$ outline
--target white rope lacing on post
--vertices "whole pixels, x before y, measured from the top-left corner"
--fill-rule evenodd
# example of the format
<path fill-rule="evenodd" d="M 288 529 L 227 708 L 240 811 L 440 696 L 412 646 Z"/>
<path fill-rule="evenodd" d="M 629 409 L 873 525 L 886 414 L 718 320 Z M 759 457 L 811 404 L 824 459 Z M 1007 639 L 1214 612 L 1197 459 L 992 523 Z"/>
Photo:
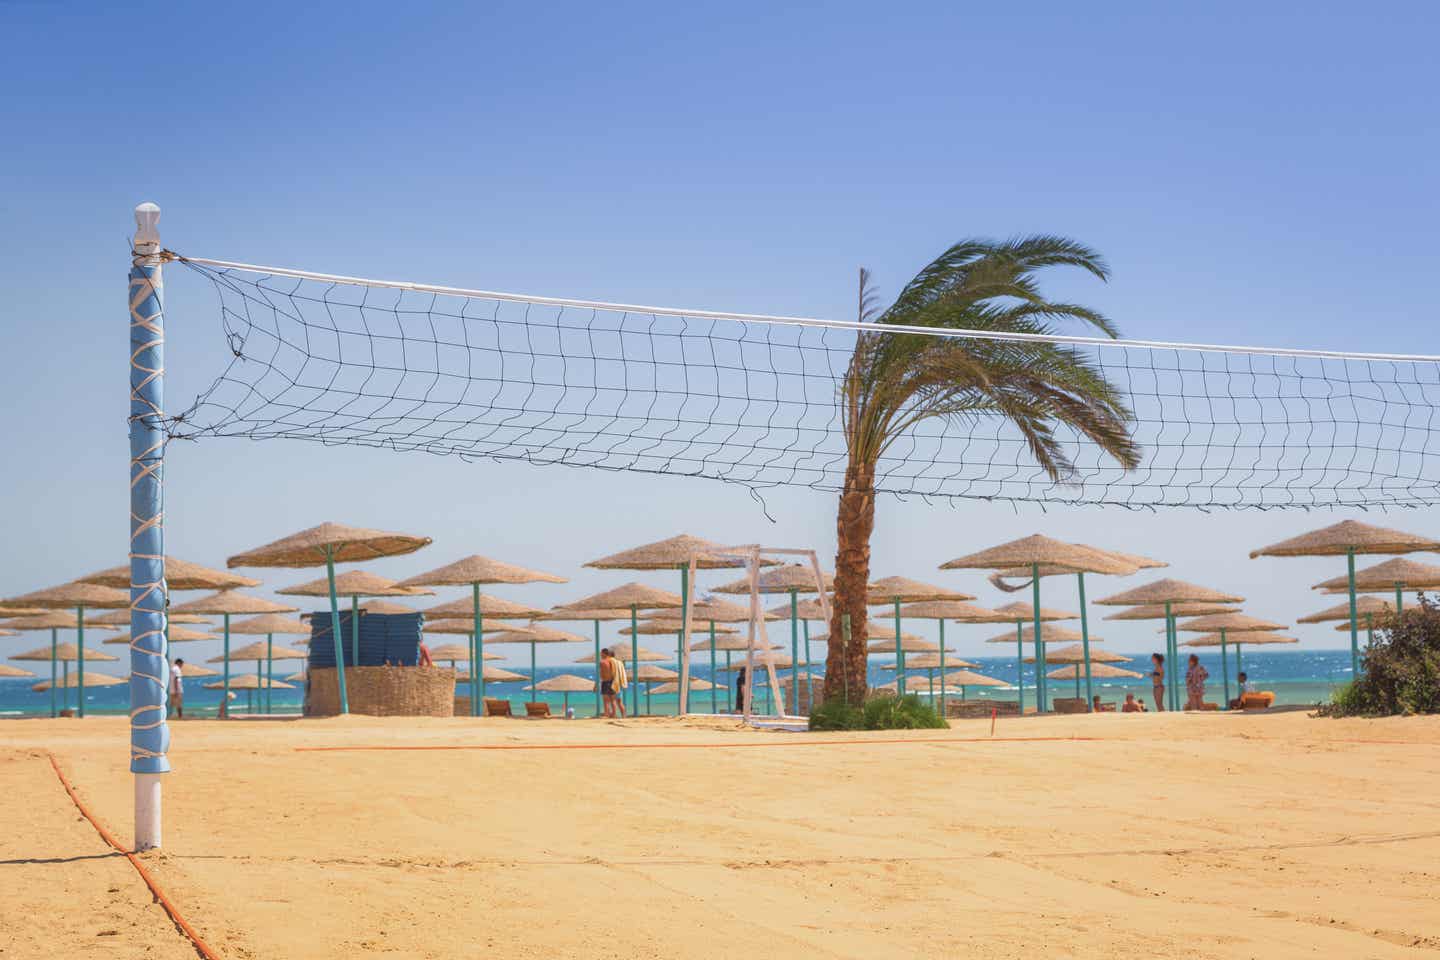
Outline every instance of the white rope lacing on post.
<path fill-rule="evenodd" d="M 164 366 L 146 367 L 139 360 L 145 351 L 164 346 L 164 338 L 158 315 L 142 316 L 138 309 L 154 294 L 158 294 L 163 287 L 151 277 L 132 277 L 129 307 L 132 329 L 143 329 L 152 336 L 130 353 L 130 366 L 142 373 L 142 378 L 131 386 L 131 399 L 147 407 L 147 413 L 130 415 L 130 421 L 164 414 L 157 406 L 142 395 L 143 389 L 164 375 Z M 133 585 L 129 609 L 132 629 L 129 647 L 131 652 L 160 657 L 164 663 L 165 584 L 163 580 Z M 154 702 L 132 707 L 129 713 L 132 729 L 151 730 L 161 727 L 166 719 L 165 703 L 166 679 L 134 668 L 132 655 L 131 679 L 139 678 L 156 685 L 160 693 Z M 131 459 L 131 489 L 143 480 L 158 476 L 165 440 L 162 433 L 153 445 Z M 138 538 L 163 524 L 163 510 L 152 517 L 139 517 L 132 512 L 131 559 L 153 560 L 160 558 L 150 554 L 135 553 L 134 548 Z M 135 633 L 135 612 L 155 613 L 141 606 L 158 595 L 161 599 L 160 629 Z M 159 758 L 165 755 L 135 744 L 133 737 L 130 744 L 132 761 Z"/>
<path fill-rule="evenodd" d="M 1172 350 L 1344 360 L 1401 361 L 1440 363 L 1440 355 L 1433 355 L 1282 348 L 1048 334 L 1033 334 L 835 320 L 794 316 L 754 314 L 531 295 L 412 282 L 357 277 L 180 255 L 168 250 L 161 253 L 162 259 L 237 271 L 338 284 L 400 290 L 408 292 L 473 298 L 538 305 L 579 308 L 620 313 L 703 319 L 729 320 L 744 323 L 822 328 L 866 332 L 900 333 L 942 338 L 1029 342 L 1161 350 Z"/>

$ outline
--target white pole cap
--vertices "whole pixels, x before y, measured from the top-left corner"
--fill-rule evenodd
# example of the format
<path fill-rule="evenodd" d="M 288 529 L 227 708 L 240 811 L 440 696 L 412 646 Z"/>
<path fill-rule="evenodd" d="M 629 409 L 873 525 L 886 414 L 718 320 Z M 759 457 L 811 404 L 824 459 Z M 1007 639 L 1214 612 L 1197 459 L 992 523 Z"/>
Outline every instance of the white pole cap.
<path fill-rule="evenodd" d="M 133 241 L 133 252 L 140 254 L 153 254 L 158 252 L 160 244 L 158 225 L 161 215 L 161 211 L 158 205 L 152 202 L 143 202 L 134 209 L 134 216 L 137 227 Z"/>

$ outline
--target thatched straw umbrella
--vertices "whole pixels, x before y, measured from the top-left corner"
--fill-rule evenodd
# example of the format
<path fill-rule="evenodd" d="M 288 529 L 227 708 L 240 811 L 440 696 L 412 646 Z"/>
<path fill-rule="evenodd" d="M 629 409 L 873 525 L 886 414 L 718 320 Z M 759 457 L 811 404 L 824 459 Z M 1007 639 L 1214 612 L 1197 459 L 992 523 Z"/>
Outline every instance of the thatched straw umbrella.
<path fill-rule="evenodd" d="M 307 671 L 303 669 L 281 679 L 285 682 L 294 683 L 305 683 L 308 679 Z"/>
<path fill-rule="evenodd" d="M 470 588 L 470 612 L 473 628 L 470 635 L 475 648 L 471 662 L 483 662 L 484 642 L 484 613 L 481 592 L 481 586 L 499 584 L 560 583 L 568 582 L 566 578 L 475 555 L 471 555 L 448 565 L 400 581 L 397 586 L 404 588 L 432 586 L 462 586 Z M 472 716 L 480 716 L 486 678 L 484 671 L 480 671 L 477 682 L 472 680 L 470 702 Z"/>
<path fill-rule="evenodd" d="M 0 664 L 0 678 L 23 678 L 35 676 L 33 672 L 4 664 Z"/>
<path fill-rule="evenodd" d="M 1440 566 L 1419 563 L 1405 558 L 1395 558 L 1356 572 L 1354 582 L 1356 592 L 1362 594 L 1394 591 L 1396 613 L 1403 612 L 1403 595 L 1406 588 L 1420 591 L 1440 588 Z M 1325 581 L 1312 588 L 1327 593 L 1344 593 L 1349 589 L 1348 576 Z"/>
<path fill-rule="evenodd" d="M 363 613 L 368 613 L 388 615 L 404 615 L 418 612 L 414 607 L 379 599 L 361 602 L 359 609 Z"/>
<path fill-rule="evenodd" d="M 1050 623 L 1078 618 L 1079 614 L 1066 612 L 1051 608 L 1037 608 L 1023 602 L 1017 601 L 994 608 L 995 612 L 1006 617 L 1008 622 L 1015 624 L 1015 634 L 1013 638 L 1007 636 L 1006 642 L 1012 639 L 1016 642 L 1017 687 L 1017 703 L 1020 714 L 1024 715 L 1024 662 L 1023 647 L 1028 635 L 1031 643 L 1034 637 L 1033 624 L 1037 617 L 1041 622 Z M 1001 642 L 992 638 L 989 642 Z M 1024 628 L 1031 627 L 1028 634 Z"/>
<path fill-rule="evenodd" d="M 419 587 L 399 587 L 396 581 L 362 570 L 351 570 L 334 577 L 333 584 L 337 597 L 350 599 L 351 606 L 351 660 L 358 664 L 359 658 L 360 598 L 378 598 L 416 596 L 433 596 L 434 591 Z M 315 597 L 327 597 L 332 584 L 328 577 L 275 590 L 278 595 Z"/>
<path fill-rule="evenodd" d="M 1393 616 L 1398 610 L 1388 602 L 1372 596 L 1361 596 L 1356 599 L 1355 613 L 1365 621 L 1368 643 L 1374 643 L 1374 622 L 1376 618 Z M 1312 624 L 1336 621 L 1342 622 L 1341 630 L 1348 631 L 1351 612 L 1350 604 L 1346 602 L 1310 615 L 1298 618 L 1296 622 L 1302 624 Z"/>
<path fill-rule="evenodd" d="M 971 686 L 1002 687 L 1008 686 L 1005 681 L 965 669 L 941 675 L 941 691 L 955 686 L 959 688 L 962 700 L 966 699 L 966 688 Z"/>
<path fill-rule="evenodd" d="M 1175 606 L 1183 603 L 1230 604 L 1243 602 L 1245 598 L 1170 578 L 1166 578 L 1096 601 L 1100 605 L 1133 607 L 1158 605 L 1163 607 L 1162 615 L 1165 622 L 1166 656 L 1170 661 L 1170 668 L 1167 672 L 1169 709 L 1177 711 L 1180 707 L 1177 668 L 1178 657 Z"/>
<path fill-rule="evenodd" d="M 968 624 L 995 623 L 1009 623 L 1011 618 L 996 611 L 974 605 L 968 602 L 953 600 L 934 600 L 907 604 L 901 608 L 901 613 L 905 618 L 935 620 L 938 625 L 940 648 L 937 667 L 943 675 L 947 669 L 945 641 L 945 624 L 947 620 Z M 940 693 L 940 708 L 943 716 L 945 706 L 945 686 L 942 682 Z M 929 669 L 930 693 L 934 696 L 934 671 Z"/>
<path fill-rule="evenodd" d="M 109 687 L 121 685 L 127 682 L 125 679 L 106 674 L 91 673 L 82 678 L 77 675 L 66 675 L 59 685 L 62 689 L 70 689 L 80 687 Z M 43 692 L 54 689 L 55 684 L 47 680 L 32 685 L 31 689 L 36 692 Z M 78 700 L 83 703 L 83 696 L 77 696 Z M 94 659 L 117 659 L 96 657 Z"/>
<path fill-rule="evenodd" d="M 525 689 L 532 691 L 547 692 L 558 692 L 563 694 L 563 712 L 568 718 L 569 712 L 568 698 L 571 693 L 590 692 L 594 686 L 593 681 L 574 675 L 562 674 L 531 685 Z"/>
<path fill-rule="evenodd" d="M 198 664 L 187 662 L 180 666 L 181 676 L 184 678 L 198 678 L 219 675 L 219 672 Z"/>
<path fill-rule="evenodd" d="M 1235 608 L 1233 604 L 1188 602 L 1189 603 L 1172 603 L 1169 615 L 1176 619 L 1234 612 Z M 1108 615 L 1102 618 L 1107 621 L 1131 621 L 1164 620 L 1166 616 L 1164 604 L 1147 604 L 1124 609 Z"/>
<path fill-rule="evenodd" d="M 20 616 L 5 623 L 5 628 L 17 633 L 49 631 L 51 648 L 58 651 L 59 647 L 58 634 L 59 630 L 73 630 L 79 628 L 80 622 L 74 614 L 57 610 L 11 607 L 10 612 L 25 609 L 35 610 L 33 614 Z M 51 658 L 50 667 L 50 714 L 52 718 L 58 716 L 61 710 L 68 708 L 68 695 L 64 692 L 67 688 L 59 683 L 58 668 L 68 675 L 69 661 L 62 662 L 57 658 Z M 113 632 L 113 628 L 99 624 L 102 616 L 84 619 L 84 627 Z M 61 699 L 57 706 L 56 690 L 61 691 Z M 125 613 L 128 618 L 128 609 Z"/>
<path fill-rule="evenodd" d="M 1082 646 L 1076 642 L 1047 651 L 1047 659 L 1051 662 L 1061 664 L 1082 664 L 1084 660 L 1084 652 Z M 1131 658 L 1124 655 L 1103 650 L 1093 650 L 1090 655 L 1093 663 L 1108 663 L 1131 662 Z M 1026 658 L 1027 663 L 1035 663 L 1035 656 Z"/>
<path fill-rule="evenodd" d="M 867 586 L 867 606 L 889 605 L 893 608 L 895 634 L 896 638 L 903 633 L 901 604 L 935 601 L 955 601 L 960 602 L 976 600 L 975 596 L 924 583 L 903 576 L 892 576 L 871 582 Z M 904 649 L 897 643 L 895 650 L 898 669 L 896 680 L 897 691 L 904 694 L 906 677 Z M 875 633 L 868 633 L 868 637 L 874 637 Z"/>
<path fill-rule="evenodd" d="M 1299 639 L 1266 632 L 1256 632 L 1243 634 L 1243 643 L 1251 645 L 1274 645 L 1299 643 Z M 1186 641 L 1180 645 L 1191 648 L 1221 647 L 1222 659 L 1227 638 L 1218 633 L 1210 634 Z M 1228 641 L 1233 643 L 1236 649 L 1236 665 L 1237 681 L 1243 666 L 1240 656 L 1240 642 L 1238 638 L 1232 638 Z M 1344 632 L 1349 631 L 1349 625 L 1343 623 L 1337 626 L 1337 631 Z M 1228 710 L 1230 705 L 1227 684 L 1224 708 Z"/>
<path fill-rule="evenodd" d="M 798 690 L 800 630 L 799 595 L 834 591 L 834 575 L 821 571 L 821 583 L 817 584 L 815 570 L 808 564 L 793 563 L 774 566 L 760 571 L 756 578 L 756 591 L 762 594 L 788 594 L 791 641 L 791 687 Z M 715 588 L 715 593 L 748 594 L 752 591 L 749 577 Z"/>
<path fill-rule="evenodd" d="M 168 556 L 164 558 L 167 590 L 180 592 L 206 590 L 213 591 L 259 587 L 261 581 L 238 574 L 209 568 L 177 558 Z M 131 589 L 131 567 L 127 564 L 106 569 L 79 579 L 75 582 L 104 586 L 124 590 Z"/>
<path fill-rule="evenodd" d="M 1353 608 L 1356 602 L 1356 575 L 1355 558 L 1357 554 L 1402 554 L 1419 551 L 1440 551 L 1440 541 L 1355 521 L 1347 520 L 1250 552 L 1251 559 L 1263 556 L 1287 557 L 1308 556 L 1347 556 L 1347 591 Z M 1359 676 L 1358 614 L 1352 609 L 1350 620 L 1352 675 Z"/>
<path fill-rule="evenodd" d="M 226 590 L 176 606 L 174 610 L 181 613 L 216 615 L 222 616 L 223 630 L 223 676 L 221 687 L 225 692 L 224 700 L 227 704 L 230 678 L 229 659 L 232 616 L 288 613 L 295 612 L 298 608 L 264 599 Z"/>
<path fill-rule="evenodd" d="M 1236 611 L 1226 613 L 1194 618 L 1175 624 L 1172 630 L 1176 632 L 1186 632 L 1219 635 L 1221 643 L 1222 673 L 1226 706 L 1229 702 L 1229 669 L 1226 649 L 1227 641 L 1235 644 L 1237 676 L 1242 667 L 1242 643 L 1252 636 L 1262 633 L 1271 633 L 1285 628 L 1285 624 L 1280 624 L 1253 617 Z M 1173 667 L 1178 674 L 1179 666 L 1178 661 Z"/>
<path fill-rule="evenodd" d="M 598 664 L 601 646 L 601 622 L 628 621 L 632 619 L 631 610 L 622 608 L 602 609 L 592 609 L 570 608 L 561 605 L 535 615 L 533 619 L 554 622 L 591 622 L 593 626 L 593 662 L 597 664 L 596 674 L 592 684 L 594 692 L 596 716 L 603 712 L 603 699 Z"/>
<path fill-rule="evenodd" d="M 1037 613 L 1041 606 L 1040 594 L 1041 570 L 1068 571 L 1078 574 L 1088 572 L 1104 574 L 1127 575 L 1138 570 L 1137 564 L 1089 548 L 1067 543 L 1037 534 L 942 564 L 941 569 L 985 569 L 1002 571 L 1028 568 L 1031 575 L 1032 607 Z M 1031 621 L 1037 640 L 1036 644 L 1039 667 L 1037 671 L 1037 710 L 1043 712 L 1048 709 L 1047 694 L 1044 680 L 1045 654 L 1045 638 L 1039 617 Z M 1085 607 L 1082 597 L 1082 625 L 1084 625 Z"/>
<path fill-rule="evenodd" d="M 943 677 L 947 666 L 946 654 L 955 652 L 947 650 L 941 643 L 937 652 L 911 652 L 907 649 L 905 666 L 906 670 L 924 673 L 927 679 L 929 696 L 933 699 L 936 695 L 935 676 L 938 669 Z M 979 664 L 960 659 L 951 658 L 948 662 L 949 668 L 979 669 Z M 944 708 L 945 686 L 942 681 L 939 693 L 942 713 Z M 880 665 L 879 669 L 886 671 L 899 669 L 898 663 Z M 942 603 L 948 601 L 936 601 Z"/>
<path fill-rule="evenodd" d="M 469 644 L 450 643 L 438 645 L 430 649 L 431 659 L 436 662 L 445 661 L 450 663 L 451 669 L 455 669 L 456 662 L 462 661 L 469 664 L 469 658 L 473 652 Z M 506 659 L 501 655 L 487 652 L 483 656 L 486 661 Z"/>
<path fill-rule="evenodd" d="M 641 621 L 634 627 L 624 627 L 618 631 L 621 636 L 640 636 L 651 635 L 656 636 L 674 634 L 677 639 L 677 649 L 676 660 L 677 666 L 682 665 L 682 655 L 678 648 L 685 635 L 685 624 L 674 615 L 656 615 Z M 711 636 L 715 638 L 738 635 L 739 631 L 734 628 L 717 626 L 716 621 L 709 621 L 695 615 L 690 622 L 690 632 L 692 636 L 707 625 Z M 697 651 L 705 649 L 706 644 L 703 642 L 691 644 L 690 650 Z M 694 603 L 691 608 L 693 614 L 700 607 L 700 603 Z M 743 609 L 734 603 L 726 605 Z M 712 675 L 714 675 L 714 664 L 712 663 Z M 747 610 L 745 620 L 749 619 Z M 712 696 L 712 712 L 714 706 Z"/>
<path fill-rule="evenodd" d="M 1112 666 L 1106 663 L 1098 662 L 1092 665 L 1092 676 L 1099 678 L 1143 678 L 1145 674 L 1128 669 Z M 1072 679 L 1076 681 L 1076 697 L 1080 696 L 1079 681 L 1081 673 L 1080 664 L 1072 664 L 1056 668 L 1047 674 L 1048 678 L 1059 680 Z"/>
<path fill-rule="evenodd" d="M 639 610 L 682 609 L 682 614 L 689 602 L 688 594 L 680 595 L 632 582 L 563 606 L 565 610 L 602 610 L 625 609 L 629 610 L 632 629 L 638 626 Z M 638 715 L 639 699 L 639 687 L 632 683 L 631 713 Z M 632 659 L 630 674 L 634 675 L 638 670 L 639 662 Z M 661 550 L 656 557 L 660 559 L 673 554 Z M 627 562 L 643 563 L 643 554 Z M 626 557 L 635 551 L 631 551 L 616 557 Z M 595 658 L 598 673 L 598 653 Z"/>
<path fill-rule="evenodd" d="M 480 600 L 481 617 L 485 620 L 492 619 L 515 620 L 545 619 L 547 611 L 529 605 L 503 599 L 487 594 L 482 594 Z M 473 600 L 470 596 L 427 608 L 421 611 L 428 619 L 473 618 Z"/>
<path fill-rule="evenodd" d="M 531 678 L 521 674 L 485 663 L 481 672 L 485 683 L 503 683 L 529 680 Z M 465 672 L 457 675 L 457 682 L 468 682 L 471 678 L 470 672 Z"/>
<path fill-rule="evenodd" d="M 218 635 L 210 632 L 191 630 L 185 627 L 175 626 L 170 629 L 168 639 L 170 643 L 203 641 L 221 639 Z M 101 642 L 105 644 L 133 644 L 132 635 L 127 633 L 107 638 Z"/>
<path fill-rule="evenodd" d="M 681 684 L 677 681 L 664 683 L 653 686 L 647 690 L 647 695 L 651 693 L 658 695 L 678 694 Z M 719 685 L 698 677 L 691 677 L 688 688 L 693 692 L 714 691 L 719 689 Z"/>
<path fill-rule="evenodd" d="M 4 606 L 19 608 L 36 608 L 54 611 L 75 610 L 76 645 L 79 652 L 77 662 L 78 685 L 84 688 L 85 658 L 84 645 L 85 609 L 128 609 L 130 605 L 130 593 L 118 589 L 91 584 L 67 583 L 48 589 L 1 601 Z M 85 715 L 84 697 L 80 695 L 77 713 L 82 719 Z M 20 629 L 14 623 L 6 625 L 13 629 Z M 52 680 L 54 675 L 54 668 L 52 664 Z"/>
<path fill-rule="evenodd" d="M 245 690 L 247 694 L 247 712 L 254 713 L 254 691 L 258 689 L 293 689 L 291 684 L 261 677 L 257 672 L 256 676 L 247 674 L 235 677 L 231 682 L 220 681 L 203 684 L 203 689 L 223 690 L 220 713 L 225 716 L 229 715 L 228 702 L 231 690 Z M 261 646 L 258 642 L 255 646 Z"/>
<path fill-rule="evenodd" d="M 636 676 L 637 681 L 646 684 L 646 715 L 653 715 L 652 700 L 652 688 L 659 683 L 678 681 L 680 677 L 680 672 L 651 664 L 647 664 L 639 667 Z"/>
<path fill-rule="evenodd" d="M 353 527 L 327 522 L 227 559 L 227 567 L 261 567 L 304 568 L 325 566 L 330 588 L 331 632 L 341 714 L 349 713 L 338 599 L 333 586 L 335 579 L 335 564 L 359 562 L 412 553 L 431 543 L 431 538 Z"/>
<path fill-rule="evenodd" d="M 746 561 L 740 556 L 724 553 L 725 545 L 686 534 L 682 534 L 636 547 L 605 557 L 585 563 L 588 568 L 642 571 L 677 569 L 680 573 L 681 589 L 680 618 L 682 622 L 691 618 L 692 592 L 697 585 L 690 582 L 690 570 L 692 563 L 696 570 L 707 569 L 733 569 L 746 566 Z M 760 565 L 764 567 L 775 565 L 778 561 L 761 558 Z M 638 687 L 632 694 L 633 708 L 638 710 Z M 682 672 L 687 669 L 686 663 L 681 663 Z M 679 642 L 683 647 L 684 639 L 683 632 Z M 682 696 L 682 709 L 687 698 Z"/>
<path fill-rule="evenodd" d="M 1081 696 L 1080 681 L 1083 665 L 1087 659 L 1082 648 L 1078 646 L 1070 646 L 1050 651 L 1049 662 L 1067 665 L 1047 672 L 1047 679 L 1076 679 L 1074 695 L 1078 700 Z M 1118 673 L 1108 672 L 1119 669 L 1109 665 L 1113 663 L 1130 662 L 1130 658 L 1105 651 L 1095 651 L 1091 650 L 1088 657 L 1092 677 L 1110 677 L 1123 675 L 1141 678 L 1142 674 L 1125 671 Z M 1093 707 L 1093 692 L 1087 695 L 1088 704 Z"/>
<path fill-rule="evenodd" d="M 119 658 L 96 650 L 86 650 L 77 643 L 56 643 L 52 632 L 52 645 L 10 656 L 8 659 L 35 662 L 51 662 L 52 679 L 42 688 L 37 686 L 32 688 L 52 691 L 52 714 L 55 710 L 53 690 L 62 690 L 60 710 L 69 709 L 67 690 L 96 685 L 89 682 L 84 674 L 78 673 L 73 678 L 68 667 L 71 662 L 80 664 L 86 661 L 102 661 L 115 662 Z M 79 715 L 83 716 L 84 700 L 82 695 L 78 700 L 77 706 Z M 47 629 L 39 626 L 32 627 L 20 626 L 23 631 Z M 54 676 L 57 663 L 63 671 L 60 677 Z M 30 618 L 37 621 L 42 618 Z M 59 614 L 68 617 L 73 615 Z"/>
<path fill-rule="evenodd" d="M 655 651 L 626 642 L 612 643 L 609 648 L 613 656 L 622 660 L 630 660 L 638 665 L 640 663 L 658 663 L 667 661 L 669 657 Z M 597 658 L 592 654 L 587 654 L 572 661 L 578 664 L 589 664 L 597 662 Z"/>
<path fill-rule="evenodd" d="M 794 606 L 794 612 L 800 618 L 803 655 L 802 668 L 812 666 L 811 649 L 812 638 L 809 625 L 812 620 L 824 623 L 826 606 L 818 599 L 804 599 Z M 765 620 L 776 620 L 789 617 L 792 611 L 788 602 L 769 609 L 765 613 Z M 825 599 L 833 610 L 834 599 L 833 592 L 827 594 Z M 824 679 L 820 675 L 810 674 L 810 679 Z"/>
<path fill-rule="evenodd" d="M 587 638 L 577 634 L 540 626 L 532 627 L 498 633 L 490 638 L 491 644 L 502 644 L 517 643 L 528 644 L 530 648 L 531 678 L 538 676 L 536 651 L 539 644 L 564 643 L 585 643 Z"/>
<path fill-rule="evenodd" d="M 302 621 L 277 614 L 265 614 L 231 624 L 231 632 L 248 635 L 265 635 L 267 649 L 273 649 L 273 638 L 275 634 L 287 635 L 310 636 L 311 628 Z M 262 709 L 267 715 L 272 713 L 272 700 L 268 686 L 262 699 Z M 274 679 L 273 658 L 267 655 L 266 660 L 265 676 Z"/>

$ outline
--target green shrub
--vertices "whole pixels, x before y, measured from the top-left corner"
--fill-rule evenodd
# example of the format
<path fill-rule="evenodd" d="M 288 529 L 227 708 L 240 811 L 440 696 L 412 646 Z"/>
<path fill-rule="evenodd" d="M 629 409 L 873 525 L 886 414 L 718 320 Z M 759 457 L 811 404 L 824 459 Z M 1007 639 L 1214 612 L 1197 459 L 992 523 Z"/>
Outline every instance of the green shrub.
<path fill-rule="evenodd" d="M 1422 596 L 1418 609 L 1407 609 L 1402 616 L 1389 618 L 1376 633 L 1375 640 L 1364 652 L 1361 659 L 1361 674 L 1333 693 L 1331 702 L 1321 708 L 1320 714 L 1331 716 L 1376 716 L 1440 712 L 1440 607 Z"/>
<path fill-rule="evenodd" d="M 916 694 L 908 694 L 902 697 L 884 696 L 868 700 L 863 707 L 863 728 L 867 730 L 912 729 L 943 729 L 949 726 L 935 708 L 922 702 Z"/>
<path fill-rule="evenodd" d="M 864 712 L 860 706 L 847 703 L 843 698 L 837 697 L 822 701 L 812 712 L 809 718 L 809 729 L 826 731 L 863 729 Z"/>

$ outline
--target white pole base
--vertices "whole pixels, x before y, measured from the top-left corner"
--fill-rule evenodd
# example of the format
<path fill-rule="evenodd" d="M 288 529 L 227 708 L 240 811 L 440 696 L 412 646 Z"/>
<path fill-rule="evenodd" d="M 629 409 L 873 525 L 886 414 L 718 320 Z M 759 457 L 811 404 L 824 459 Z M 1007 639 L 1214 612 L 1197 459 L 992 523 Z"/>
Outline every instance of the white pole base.
<path fill-rule="evenodd" d="M 136 852 L 160 848 L 162 844 L 162 774 L 136 774 L 134 778 L 134 807 L 135 813 L 134 848 Z"/>

